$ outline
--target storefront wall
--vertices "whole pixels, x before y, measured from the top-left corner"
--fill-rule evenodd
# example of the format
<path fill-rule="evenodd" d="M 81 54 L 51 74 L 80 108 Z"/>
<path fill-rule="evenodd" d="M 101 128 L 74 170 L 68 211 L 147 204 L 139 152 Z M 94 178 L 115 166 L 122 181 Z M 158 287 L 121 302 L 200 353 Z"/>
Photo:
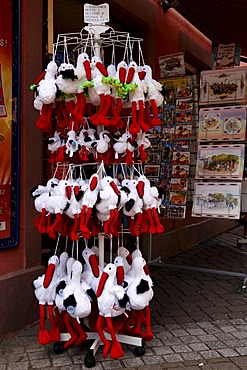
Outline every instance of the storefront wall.
<path fill-rule="evenodd" d="M 38 305 L 33 293 L 31 283 L 34 278 L 43 273 L 44 269 L 41 265 L 41 238 L 33 224 L 36 214 L 30 194 L 30 190 L 42 181 L 42 136 L 35 125 L 38 115 L 33 106 L 33 95 L 28 88 L 42 71 L 42 16 L 43 0 L 21 0 L 21 112 L 20 132 L 21 136 L 20 179 L 20 236 L 18 246 L 11 249 L 1 250 L 0 279 L 1 304 L 0 313 L 0 339 L 11 333 L 15 332 L 38 319 Z M 211 42 L 185 20 L 172 8 L 165 15 L 159 1 L 152 0 L 148 1 L 138 0 L 108 1 L 110 8 L 115 8 L 119 11 L 123 10 L 123 14 L 129 14 L 130 19 L 136 19 L 146 24 L 143 36 L 146 53 L 146 62 L 153 66 L 154 77 L 159 78 L 158 56 L 183 51 L 187 52 L 192 59 L 202 61 L 202 65 L 210 65 Z M 163 221 L 167 234 L 159 236 L 155 254 L 162 254 L 163 246 L 170 244 L 171 255 L 180 251 L 182 247 L 187 248 L 197 240 L 198 236 L 206 238 L 222 230 L 230 227 L 229 223 L 225 221 L 214 222 L 217 226 L 205 227 L 207 221 L 197 224 L 197 228 L 193 228 L 188 232 L 196 237 L 188 238 L 189 242 L 181 236 L 184 232 L 182 226 L 186 227 L 190 224 L 195 224 L 195 219 L 188 222 Z M 154 238 L 153 249 L 154 251 L 157 238 Z M 179 228 L 179 236 L 175 232 Z M 177 244 L 179 248 L 173 248 Z M 207 233 L 202 233 L 203 229 Z"/>

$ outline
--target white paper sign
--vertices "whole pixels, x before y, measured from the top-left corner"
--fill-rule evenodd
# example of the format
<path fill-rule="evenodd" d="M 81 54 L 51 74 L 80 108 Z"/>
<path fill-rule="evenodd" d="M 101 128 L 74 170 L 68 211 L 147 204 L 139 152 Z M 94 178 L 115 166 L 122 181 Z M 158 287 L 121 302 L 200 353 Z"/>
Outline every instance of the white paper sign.
<path fill-rule="evenodd" d="M 102 24 L 108 22 L 109 22 L 109 4 L 105 3 L 100 5 L 92 5 L 87 3 L 87 4 L 84 5 L 84 21 L 85 23 L 94 24 Z"/>

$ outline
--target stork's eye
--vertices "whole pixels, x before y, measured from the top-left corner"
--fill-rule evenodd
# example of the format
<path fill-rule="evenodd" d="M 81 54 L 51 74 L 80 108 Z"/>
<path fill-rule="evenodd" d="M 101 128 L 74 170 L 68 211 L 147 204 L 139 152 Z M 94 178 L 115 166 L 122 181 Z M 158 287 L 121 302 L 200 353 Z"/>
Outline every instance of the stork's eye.
<path fill-rule="evenodd" d="M 111 270 L 111 267 L 109 267 L 109 270 Z"/>

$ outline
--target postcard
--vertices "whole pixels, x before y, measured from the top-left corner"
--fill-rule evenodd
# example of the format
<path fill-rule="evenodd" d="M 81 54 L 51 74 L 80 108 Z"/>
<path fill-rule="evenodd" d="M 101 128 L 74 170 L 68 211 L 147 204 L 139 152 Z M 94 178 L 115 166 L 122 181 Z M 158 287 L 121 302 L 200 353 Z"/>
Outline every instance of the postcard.
<path fill-rule="evenodd" d="M 193 118 L 192 113 L 193 112 L 176 112 L 175 119 L 177 124 L 178 123 L 191 123 Z"/>
<path fill-rule="evenodd" d="M 173 219 L 183 219 L 185 218 L 186 210 L 186 206 L 169 205 L 167 213 L 167 217 Z"/>
<path fill-rule="evenodd" d="M 196 178 L 216 178 L 237 179 L 239 180 L 243 178 L 244 162 L 244 158 L 245 144 L 240 144 L 238 145 L 218 145 L 198 146 L 198 150 L 196 170 Z"/>
<path fill-rule="evenodd" d="M 188 187 L 188 179 L 180 178 L 172 178 L 170 182 L 170 190 L 173 191 L 179 191 L 183 190 L 186 191 Z"/>
<path fill-rule="evenodd" d="M 246 102 L 246 86 L 246 77 L 247 67 L 236 67 L 238 68 L 233 68 L 221 70 L 214 70 L 202 71 L 200 77 L 200 104 L 235 103 L 242 103 Z"/>
<path fill-rule="evenodd" d="M 190 164 L 190 152 L 186 152 L 174 151 L 173 154 L 172 163 L 174 164 L 178 164 L 185 165 Z"/>
<path fill-rule="evenodd" d="M 193 103 L 191 99 L 178 99 L 180 100 L 176 100 L 176 112 L 181 111 L 192 111 L 193 107 Z"/>
<path fill-rule="evenodd" d="M 175 192 L 170 192 L 170 204 L 175 205 L 186 205 L 187 192 L 185 191 L 177 191 Z"/>
<path fill-rule="evenodd" d="M 191 86 L 187 86 L 185 87 L 177 87 L 177 91 L 176 96 L 177 99 L 190 99 L 188 98 L 192 99 L 193 97 L 193 87 Z"/>
<path fill-rule="evenodd" d="M 246 106 L 225 106 L 227 107 L 204 108 L 199 110 L 199 127 L 198 140 L 204 141 L 211 140 L 226 140 L 230 141 L 234 140 L 245 140 L 246 132 Z"/>
<path fill-rule="evenodd" d="M 144 175 L 147 177 L 159 177 L 160 171 L 160 165 L 145 165 L 144 168 Z"/>
<path fill-rule="evenodd" d="M 227 218 L 238 219 L 240 216 L 241 190 L 241 182 L 229 183 L 220 183 L 195 183 L 192 212 L 192 216 L 199 217 L 210 217 Z"/>
<path fill-rule="evenodd" d="M 188 178 L 189 174 L 189 165 L 173 165 L 172 168 L 172 177 L 181 178 Z"/>
<path fill-rule="evenodd" d="M 175 137 L 178 138 L 190 138 L 192 134 L 192 125 L 186 124 L 178 124 L 180 125 L 176 125 L 175 133 Z"/>
<path fill-rule="evenodd" d="M 183 52 L 179 52 L 181 53 L 177 53 L 159 57 L 160 74 L 161 78 L 177 77 L 185 75 L 185 71 L 184 56 Z"/>
<path fill-rule="evenodd" d="M 176 139 L 178 140 L 174 140 L 174 144 L 173 147 L 175 151 L 189 151 L 191 143 L 190 139 Z"/>

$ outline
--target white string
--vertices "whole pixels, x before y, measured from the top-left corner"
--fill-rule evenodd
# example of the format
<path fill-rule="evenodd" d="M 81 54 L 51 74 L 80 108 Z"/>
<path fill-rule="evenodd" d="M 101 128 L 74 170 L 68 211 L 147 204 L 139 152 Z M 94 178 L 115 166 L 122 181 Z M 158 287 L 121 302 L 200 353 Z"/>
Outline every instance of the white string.
<path fill-rule="evenodd" d="M 57 251 L 60 238 L 61 234 L 58 233 L 57 241 L 55 249 L 54 254 L 57 255 Z"/>
<path fill-rule="evenodd" d="M 139 236 L 136 236 L 136 247 L 139 251 Z"/>
<path fill-rule="evenodd" d="M 110 237 L 110 263 L 112 263 L 113 256 L 112 255 L 113 252 L 112 243 L 113 245 L 112 240 L 112 234 Z"/>

